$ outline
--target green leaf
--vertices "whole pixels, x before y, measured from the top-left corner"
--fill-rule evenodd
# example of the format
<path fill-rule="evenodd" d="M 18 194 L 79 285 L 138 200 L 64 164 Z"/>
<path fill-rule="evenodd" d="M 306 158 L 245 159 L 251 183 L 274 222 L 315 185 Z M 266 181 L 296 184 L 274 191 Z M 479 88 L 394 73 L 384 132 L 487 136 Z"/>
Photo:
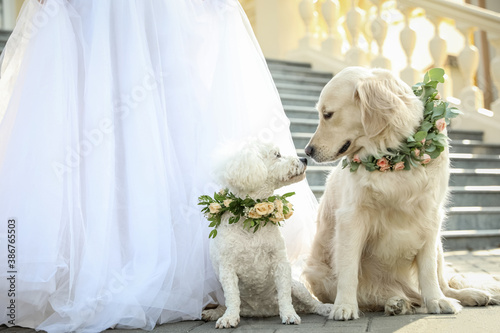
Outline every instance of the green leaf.
<path fill-rule="evenodd" d="M 437 158 L 440 154 L 441 153 L 437 148 L 436 150 L 429 152 L 428 150 L 428 155 L 433 159 Z"/>
<path fill-rule="evenodd" d="M 281 196 L 282 198 L 286 198 L 292 196 L 296 194 L 295 192 L 288 192 L 290 193 L 286 193 Z"/>
<path fill-rule="evenodd" d="M 360 165 L 359 163 L 351 163 L 350 170 L 350 172 L 354 172 L 357 171 Z"/>
<path fill-rule="evenodd" d="M 415 141 L 419 142 L 425 139 L 426 139 L 427 133 L 427 131 L 420 131 L 418 132 L 414 135 L 414 137 Z"/>
<path fill-rule="evenodd" d="M 217 231 L 218 230 L 214 229 L 210 232 L 209 237 L 210 238 L 215 238 L 217 235 Z"/>
<path fill-rule="evenodd" d="M 348 165 L 349 164 L 346 158 L 345 157 L 342 161 L 342 169 L 346 168 Z"/>
<path fill-rule="evenodd" d="M 432 152 L 436 150 L 436 146 L 435 145 L 431 145 L 429 146 L 425 149 L 426 153 Z"/>
<path fill-rule="evenodd" d="M 409 136 L 407 139 L 407 141 L 408 143 L 413 142 L 415 142 L 416 141 L 414 137 L 413 136 Z"/>
<path fill-rule="evenodd" d="M 433 124 L 427 121 L 424 121 L 420 128 L 422 130 L 420 131 L 428 132 L 433 126 Z"/>
<path fill-rule="evenodd" d="M 444 77 L 445 72 L 444 69 L 440 68 L 432 68 L 425 74 L 424 78 L 424 82 L 435 81 L 442 83 L 444 83 L 445 82 Z"/>

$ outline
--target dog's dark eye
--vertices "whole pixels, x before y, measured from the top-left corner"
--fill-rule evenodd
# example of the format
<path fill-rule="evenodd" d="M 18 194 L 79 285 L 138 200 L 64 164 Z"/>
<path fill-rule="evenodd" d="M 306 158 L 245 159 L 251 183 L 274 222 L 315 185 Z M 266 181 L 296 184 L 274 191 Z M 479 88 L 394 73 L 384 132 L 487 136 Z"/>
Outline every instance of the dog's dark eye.
<path fill-rule="evenodd" d="M 323 115 L 324 119 L 326 120 L 330 119 L 333 115 L 333 112 L 324 112 Z"/>
<path fill-rule="evenodd" d="M 277 152 L 276 155 L 277 158 L 281 158 L 281 156 L 280 152 Z"/>

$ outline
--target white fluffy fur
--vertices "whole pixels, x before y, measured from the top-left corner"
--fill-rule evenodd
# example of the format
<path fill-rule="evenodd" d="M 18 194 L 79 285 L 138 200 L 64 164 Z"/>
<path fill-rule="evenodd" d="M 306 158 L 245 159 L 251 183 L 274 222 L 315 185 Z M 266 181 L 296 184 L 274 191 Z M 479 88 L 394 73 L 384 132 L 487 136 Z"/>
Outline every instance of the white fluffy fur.
<path fill-rule="evenodd" d="M 444 263 L 440 233 L 448 189 L 449 171 L 448 149 L 425 167 L 413 168 L 409 171 L 368 172 L 362 165 L 355 174 L 338 166 L 329 175 L 319 209 L 317 231 L 311 255 L 304 273 L 312 292 L 323 302 L 335 302 L 330 318 L 337 320 L 358 319 L 360 310 L 371 311 L 385 310 L 386 314 L 401 314 L 414 312 L 416 306 L 429 313 L 458 313 L 462 305 L 484 305 L 498 302 L 498 296 L 493 297 L 489 291 L 463 287 L 456 282 L 453 289 L 443 275 Z M 362 157 L 397 148 L 418 126 L 422 118 L 423 106 L 407 85 L 385 70 L 350 67 L 340 72 L 324 87 L 317 106 L 320 114 L 320 125 L 305 150 L 318 162 L 326 162 L 357 154 Z M 346 152 L 339 152 L 347 141 L 352 142 Z"/>
<path fill-rule="evenodd" d="M 210 256 L 216 273 L 223 287 L 226 307 L 220 306 L 215 309 L 203 311 L 202 316 L 204 320 L 217 320 L 216 328 L 236 327 L 241 316 L 258 317 L 280 315 L 282 322 L 286 324 L 300 324 L 300 318 L 296 312 L 316 313 L 326 316 L 331 312 L 332 304 L 323 304 L 314 299 L 304 286 L 291 278 L 291 269 L 287 257 L 285 243 L 278 226 L 270 224 L 255 232 L 243 229 L 242 221 L 234 224 L 227 224 L 230 214 L 226 213 L 223 217 L 216 237 L 210 242 Z M 221 184 L 238 196 L 244 198 L 248 195 L 254 199 L 264 199 L 272 195 L 275 189 L 305 179 L 306 164 L 296 157 L 280 157 L 278 149 L 272 145 L 252 142 L 229 154 L 217 170 Z"/>

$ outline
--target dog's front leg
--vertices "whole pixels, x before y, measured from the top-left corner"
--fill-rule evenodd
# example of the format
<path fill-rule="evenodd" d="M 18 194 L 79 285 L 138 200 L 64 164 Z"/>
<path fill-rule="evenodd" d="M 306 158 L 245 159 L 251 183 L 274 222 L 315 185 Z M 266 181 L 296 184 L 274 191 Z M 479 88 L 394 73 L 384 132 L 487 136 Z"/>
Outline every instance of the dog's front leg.
<path fill-rule="evenodd" d="M 337 225 L 334 248 L 335 271 L 337 275 L 337 293 L 333 309 L 329 317 L 331 319 L 342 320 L 359 319 L 359 311 L 357 299 L 358 277 L 360 261 L 363 248 L 366 238 L 366 228 L 361 216 L 354 214 L 346 213 L 337 213 Z"/>
<path fill-rule="evenodd" d="M 219 275 L 219 279 L 223 289 L 224 293 L 225 301 L 227 309 L 222 317 L 217 320 L 216 324 L 216 328 L 226 328 L 235 327 L 239 324 L 240 320 L 240 306 L 241 302 L 240 298 L 240 294 L 238 286 L 238 277 L 235 271 L 228 267 L 224 266 L 220 268 Z"/>
<path fill-rule="evenodd" d="M 291 285 L 292 281 L 291 276 L 291 268 L 289 263 L 286 260 L 279 263 L 278 264 L 275 270 L 275 282 L 277 290 L 278 298 L 278 303 L 280 316 L 283 324 L 300 324 L 301 320 L 293 307 L 292 300 L 292 289 Z M 286 256 L 286 252 L 282 255 Z"/>
<path fill-rule="evenodd" d="M 462 309 L 458 301 L 454 299 L 445 297 L 439 285 L 438 274 L 438 249 L 437 238 L 440 234 L 436 232 L 434 237 L 428 239 L 422 248 L 417 254 L 416 258 L 418 269 L 419 282 L 423 300 L 427 309 L 428 313 L 441 313 L 450 314 L 457 313 Z"/>

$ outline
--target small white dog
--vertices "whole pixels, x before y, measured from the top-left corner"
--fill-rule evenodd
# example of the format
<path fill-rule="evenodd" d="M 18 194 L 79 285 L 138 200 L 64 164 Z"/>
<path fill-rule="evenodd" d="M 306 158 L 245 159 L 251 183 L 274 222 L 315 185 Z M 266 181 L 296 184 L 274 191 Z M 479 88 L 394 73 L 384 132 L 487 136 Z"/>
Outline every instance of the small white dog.
<path fill-rule="evenodd" d="M 235 223 L 229 224 L 231 213 L 226 211 L 222 216 L 216 237 L 210 242 L 210 254 L 213 266 L 224 290 L 226 307 L 220 306 L 215 309 L 204 310 L 201 317 L 205 320 L 217 320 L 216 328 L 236 327 L 240 320 L 240 316 L 253 317 L 273 316 L 280 315 L 283 324 L 300 324 L 301 319 L 296 312 L 315 313 L 326 316 L 331 312 L 332 304 L 323 304 L 314 299 L 302 284 L 292 279 L 290 265 L 287 259 L 285 243 L 278 226 L 270 222 L 256 231 L 244 227 L 244 217 Z M 265 200 L 273 195 L 274 190 L 299 181 L 305 178 L 307 159 L 281 156 L 279 150 L 272 145 L 258 142 L 251 142 L 226 157 L 216 172 L 222 185 L 237 197 L 244 199 L 248 196 L 255 200 Z"/>
<path fill-rule="evenodd" d="M 411 313 L 419 305 L 429 313 L 457 313 L 461 308 L 460 304 L 469 306 L 495 304 L 500 301 L 498 291 L 463 288 L 468 284 L 456 280 L 446 281 L 443 272 L 444 261 L 440 232 L 448 190 L 449 170 L 448 148 L 444 148 L 440 155 L 431 160 L 428 155 L 421 159 L 424 165 L 412 165 L 410 170 L 402 170 L 406 167 L 405 160 L 390 166 L 391 159 L 376 157 L 400 151 L 402 143 L 415 133 L 423 118 L 423 104 L 406 84 L 386 70 L 351 67 L 340 72 L 324 87 L 317 106 L 320 118 L 320 125 L 304 151 L 318 162 L 334 161 L 344 157 L 358 170 L 337 166 L 328 177 L 318 213 L 317 232 L 310 257 L 304 274 L 314 295 L 322 302 L 335 302 L 330 318 L 337 320 L 358 319 L 360 310 L 371 311 L 385 310 L 389 315 Z M 436 126 L 445 135 L 445 126 L 442 119 Z M 434 143 L 419 139 L 415 143 L 419 146 Z M 420 158 L 419 151 L 406 150 Z M 446 136 L 440 135 L 441 141 L 446 142 Z M 431 155 L 432 148 L 425 148 Z"/>

